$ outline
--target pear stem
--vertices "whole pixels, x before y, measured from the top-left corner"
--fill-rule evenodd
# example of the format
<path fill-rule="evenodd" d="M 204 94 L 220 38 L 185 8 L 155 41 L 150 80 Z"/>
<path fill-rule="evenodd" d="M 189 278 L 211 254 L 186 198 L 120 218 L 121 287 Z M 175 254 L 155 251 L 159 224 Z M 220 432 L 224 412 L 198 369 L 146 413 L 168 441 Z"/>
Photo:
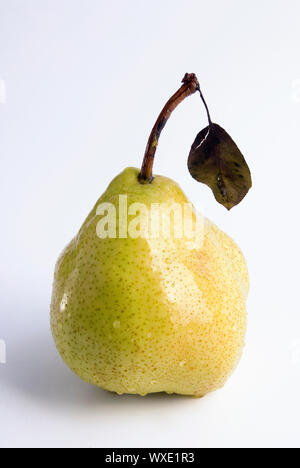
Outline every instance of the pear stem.
<path fill-rule="evenodd" d="M 153 167 L 155 155 L 160 135 L 167 121 L 172 113 L 181 102 L 187 97 L 193 94 L 197 91 L 199 91 L 202 99 L 207 110 L 209 119 L 210 120 L 208 109 L 201 92 L 198 80 L 194 73 L 190 74 L 186 73 L 182 81 L 182 85 L 172 97 L 167 102 L 158 117 L 149 137 L 147 145 L 139 178 L 140 183 L 151 183 L 153 179 Z"/>
<path fill-rule="evenodd" d="M 209 124 L 210 128 L 212 126 L 212 122 L 208 106 L 204 97 L 200 88 L 199 86 L 199 91 L 201 99 L 205 107 L 207 114 Z"/>

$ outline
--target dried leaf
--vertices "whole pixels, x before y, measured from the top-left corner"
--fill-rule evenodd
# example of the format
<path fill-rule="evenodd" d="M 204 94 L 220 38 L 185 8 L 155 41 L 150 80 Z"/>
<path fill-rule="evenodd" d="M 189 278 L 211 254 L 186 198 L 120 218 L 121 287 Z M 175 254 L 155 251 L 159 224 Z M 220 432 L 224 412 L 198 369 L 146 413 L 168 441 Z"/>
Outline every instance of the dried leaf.
<path fill-rule="evenodd" d="M 229 210 L 241 202 L 252 186 L 251 175 L 249 168 L 242 154 L 237 146 L 229 135 L 223 128 L 213 123 L 198 134 L 191 148 L 188 160 L 188 167 L 192 177 L 198 181 L 206 184 L 211 188 L 217 201 Z"/>

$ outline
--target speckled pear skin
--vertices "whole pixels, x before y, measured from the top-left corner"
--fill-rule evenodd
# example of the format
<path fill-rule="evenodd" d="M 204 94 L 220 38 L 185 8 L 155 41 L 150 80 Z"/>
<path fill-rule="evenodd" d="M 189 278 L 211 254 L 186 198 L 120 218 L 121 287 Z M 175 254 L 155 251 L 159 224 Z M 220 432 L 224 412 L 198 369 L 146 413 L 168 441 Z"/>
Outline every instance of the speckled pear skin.
<path fill-rule="evenodd" d="M 202 396 L 223 386 L 239 362 L 243 350 L 246 327 L 246 299 L 248 292 L 248 274 L 244 258 L 239 248 L 229 237 L 208 220 L 204 218 L 204 236 L 202 246 L 195 248 L 187 248 L 186 239 L 131 239 L 100 239 L 95 232 L 99 218 L 96 213 L 99 203 L 109 202 L 118 206 L 119 194 L 128 194 L 128 205 L 133 202 L 141 202 L 150 207 L 150 203 L 189 203 L 177 184 L 168 178 L 157 176 L 152 183 L 143 185 L 138 182 L 138 169 L 128 168 L 113 180 L 104 194 L 98 201 L 77 235 L 60 256 L 56 266 L 51 307 L 51 328 L 57 348 L 66 364 L 83 380 L 113 392 L 145 395 L 154 392 L 164 392 L 198 396 Z"/>

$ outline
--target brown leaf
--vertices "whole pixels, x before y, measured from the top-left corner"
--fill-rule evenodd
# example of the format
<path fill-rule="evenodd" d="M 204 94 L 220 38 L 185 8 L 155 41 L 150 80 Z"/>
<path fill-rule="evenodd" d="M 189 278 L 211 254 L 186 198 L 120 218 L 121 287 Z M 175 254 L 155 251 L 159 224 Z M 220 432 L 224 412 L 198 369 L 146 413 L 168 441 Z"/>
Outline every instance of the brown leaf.
<path fill-rule="evenodd" d="M 237 146 L 229 135 L 223 128 L 213 123 L 198 134 L 195 141 L 192 145 L 188 159 L 188 167 L 192 177 L 198 181 L 206 184 L 211 188 L 217 201 L 229 210 L 241 202 L 252 186 L 251 175 L 249 168 L 242 154 Z"/>

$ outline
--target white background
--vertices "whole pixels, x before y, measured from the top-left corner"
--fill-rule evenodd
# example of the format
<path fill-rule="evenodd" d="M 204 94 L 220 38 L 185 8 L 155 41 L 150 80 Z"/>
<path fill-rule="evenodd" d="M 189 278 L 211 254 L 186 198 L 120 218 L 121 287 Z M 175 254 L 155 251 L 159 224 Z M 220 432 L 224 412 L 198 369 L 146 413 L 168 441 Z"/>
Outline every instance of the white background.
<path fill-rule="evenodd" d="M 0 447 L 300 447 L 300 422 L 299 194 L 300 166 L 299 141 L 300 107 L 300 4 L 298 0 L 217 1 L 141 0 L 0 0 L 0 202 L 1 206 L 0 337 L 6 344 L 7 364 L 0 364 Z M 215 201 L 209 189 L 192 180 L 186 168 L 187 154 L 196 134 L 207 122 L 198 97 L 188 98 L 171 118 L 162 136 L 154 171 L 176 179 L 194 204 L 238 242 L 247 258 L 251 279 L 247 346 L 240 366 L 225 388 L 200 400 L 176 396 L 116 396 L 81 382 L 62 362 L 54 347 L 49 328 L 49 308 L 53 270 L 59 253 L 77 231 L 86 216 L 111 179 L 127 166 L 140 166 L 149 131 L 164 102 L 178 87 L 185 72 L 197 73 L 214 119 L 229 131 L 245 155 L 253 174 L 253 188 L 245 200 L 229 213 Z"/>

